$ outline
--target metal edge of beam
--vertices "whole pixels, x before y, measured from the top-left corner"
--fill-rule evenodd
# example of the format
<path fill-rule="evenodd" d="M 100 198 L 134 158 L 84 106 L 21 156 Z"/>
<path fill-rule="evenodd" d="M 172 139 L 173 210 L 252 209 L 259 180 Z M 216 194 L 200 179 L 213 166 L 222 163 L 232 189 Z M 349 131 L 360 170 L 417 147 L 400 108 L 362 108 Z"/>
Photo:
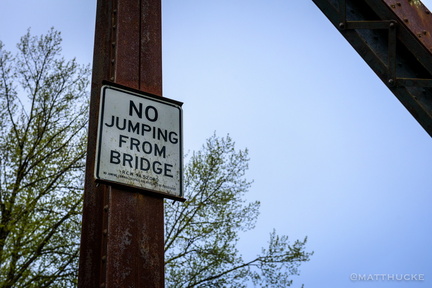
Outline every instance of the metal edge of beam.
<path fill-rule="evenodd" d="M 417 61 L 417 65 L 422 67 L 429 73 L 419 76 L 432 79 L 432 54 L 430 50 L 426 45 L 428 42 L 423 40 L 413 28 L 408 25 L 408 23 L 417 22 L 417 29 L 424 31 L 429 31 L 432 27 L 432 19 L 426 22 L 420 21 L 417 9 L 410 5 L 406 5 L 407 2 L 414 3 L 413 1 L 402 0 L 364 0 L 374 11 L 381 19 L 392 19 L 398 22 L 398 45 L 403 44 L 406 48 Z M 422 126 L 431 137 L 432 135 L 432 90 L 424 88 L 428 86 L 427 79 L 419 79 L 416 71 L 408 71 L 409 67 L 404 70 L 399 72 L 410 74 L 409 79 L 402 78 L 396 79 L 394 85 L 388 85 L 390 89 L 393 93 Z M 412 11 L 409 18 L 401 18 L 402 15 L 395 12 L 399 7 L 404 7 Z M 419 0 L 416 4 L 426 9 Z M 429 27 L 424 25 L 429 23 Z M 410 82 L 414 84 L 409 85 Z"/>
<path fill-rule="evenodd" d="M 417 18 L 421 17 L 411 18 L 415 16 L 416 9 L 413 8 L 410 15 L 410 19 L 404 18 L 402 14 L 396 12 L 397 8 L 392 8 L 392 6 L 400 7 L 397 5 L 399 4 L 403 6 L 404 1 L 407 2 L 413 2 L 406 0 L 401 0 L 397 1 L 391 0 L 364 0 L 378 15 L 382 19 L 391 19 L 397 21 L 399 27 L 398 30 L 398 37 L 413 55 L 421 64 L 426 69 L 427 69 L 432 77 L 432 54 L 427 45 L 431 45 L 430 40 L 426 41 L 427 35 L 430 39 L 430 30 L 432 27 L 432 18 L 426 22 Z M 417 22 L 416 28 L 408 24 L 412 22 Z M 426 34 L 422 37 L 416 29 L 421 31 L 421 34 Z M 416 1 L 418 2 L 426 9 L 420 1 Z M 391 4 L 395 1 L 395 5 Z M 411 5 L 407 6 L 411 8 Z"/>
<path fill-rule="evenodd" d="M 382 56 L 382 51 L 377 51 L 377 47 L 382 50 L 387 48 L 381 43 L 371 43 L 372 39 L 365 39 L 366 35 L 364 30 L 356 29 L 341 29 L 341 14 L 347 17 L 345 13 L 340 12 L 337 6 L 338 2 L 327 0 L 312 0 L 328 18 L 377 75 L 421 125 L 431 137 L 432 135 L 432 93 L 430 89 L 413 86 L 403 86 L 408 81 L 401 81 L 391 82 L 387 62 L 386 64 Z M 403 43 L 408 51 L 419 61 L 424 60 L 416 65 L 422 65 L 428 72 L 427 78 L 432 78 L 432 56 L 429 50 L 420 43 L 413 34 L 402 24 L 397 16 L 393 15 L 386 3 L 375 0 L 367 0 L 364 2 L 374 2 L 368 8 L 372 9 L 382 21 L 386 21 L 393 20 L 398 22 L 398 46 Z M 402 73 L 404 78 L 411 78 L 414 80 L 418 77 L 413 70 L 408 67 Z M 399 52 L 397 61 L 401 62 L 403 56 Z M 349 10 L 353 4 L 347 1 Z M 421 83 L 421 81 L 412 81 L 415 83 Z M 348 21 L 357 19 L 344 19 Z M 398 67 L 399 73 L 402 68 Z M 422 62 L 427 62 L 424 66 Z M 405 45 L 406 41 L 409 45 Z"/>

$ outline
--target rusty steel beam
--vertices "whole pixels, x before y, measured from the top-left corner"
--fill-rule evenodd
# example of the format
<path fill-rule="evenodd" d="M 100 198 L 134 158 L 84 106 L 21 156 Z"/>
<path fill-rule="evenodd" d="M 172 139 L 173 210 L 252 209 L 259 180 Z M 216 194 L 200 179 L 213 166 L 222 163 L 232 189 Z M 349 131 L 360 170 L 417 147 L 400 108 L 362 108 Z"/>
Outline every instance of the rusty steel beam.
<path fill-rule="evenodd" d="M 89 125 L 88 150 L 86 172 L 81 245 L 79 267 L 79 288 L 112 287 L 164 287 L 164 229 L 163 198 L 118 186 L 95 182 L 94 174 L 97 126 L 102 82 L 106 80 L 156 95 L 162 96 L 161 29 L 161 0 L 97 0 L 97 10 Z"/>
<path fill-rule="evenodd" d="M 432 134 L 432 13 L 418 0 L 312 0 L 314 2 L 378 76 L 422 126 L 431 137 Z"/>
<path fill-rule="evenodd" d="M 432 17 L 431 13 L 426 6 L 424 6 L 420 1 L 394 0 L 383 0 L 386 5 L 390 8 L 398 18 L 403 25 L 412 33 L 417 36 L 417 39 L 430 51 L 432 51 L 432 41 L 431 32 L 432 24 Z"/>

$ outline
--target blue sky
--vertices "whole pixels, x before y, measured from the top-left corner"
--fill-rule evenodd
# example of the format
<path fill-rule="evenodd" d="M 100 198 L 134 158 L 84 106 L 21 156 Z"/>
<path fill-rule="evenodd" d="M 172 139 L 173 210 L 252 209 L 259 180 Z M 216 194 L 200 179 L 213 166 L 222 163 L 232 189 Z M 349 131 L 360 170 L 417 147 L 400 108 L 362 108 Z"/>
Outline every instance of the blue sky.
<path fill-rule="evenodd" d="M 246 259 L 253 257 L 266 242 L 273 227 L 278 233 L 289 235 L 293 241 L 308 235 L 308 249 L 316 251 L 311 261 L 301 266 L 301 276 L 296 278 L 294 286 L 343 288 L 356 287 L 430 287 L 432 280 L 432 227 L 430 223 L 432 218 L 432 161 L 431 138 L 405 109 L 310 0 L 206 0 L 163 0 L 163 66 L 164 96 L 184 102 L 184 143 L 186 151 L 198 149 L 215 130 L 220 137 L 229 133 L 239 148 L 249 148 L 251 161 L 248 177 L 255 180 L 247 199 L 262 201 L 261 214 L 255 229 L 241 236 L 240 249 Z M 76 57 L 80 63 L 91 63 L 96 0 L 38 0 L 2 0 L 0 39 L 11 50 L 30 26 L 33 34 L 45 33 L 52 26 L 63 33 L 63 53 L 67 58 Z M 349 276 L 353 274 L 424 274 L 425 281 L 352 281 Z M 423 2 L 432 7 L 432 0 Z"/>

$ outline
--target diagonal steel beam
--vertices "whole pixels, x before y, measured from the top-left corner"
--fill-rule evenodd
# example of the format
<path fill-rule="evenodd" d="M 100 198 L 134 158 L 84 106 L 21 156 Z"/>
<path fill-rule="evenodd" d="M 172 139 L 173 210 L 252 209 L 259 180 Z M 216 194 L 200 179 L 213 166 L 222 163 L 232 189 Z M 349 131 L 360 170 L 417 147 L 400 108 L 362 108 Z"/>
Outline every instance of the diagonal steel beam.
<path fill-rule="evenodd" d="M 313 1 L 378 76 L 422 126 L 432 137 L 432 40 L 431 34 L 432 30 L 432 15 L 426 7 L 418 0 L 313 0 Z"/>

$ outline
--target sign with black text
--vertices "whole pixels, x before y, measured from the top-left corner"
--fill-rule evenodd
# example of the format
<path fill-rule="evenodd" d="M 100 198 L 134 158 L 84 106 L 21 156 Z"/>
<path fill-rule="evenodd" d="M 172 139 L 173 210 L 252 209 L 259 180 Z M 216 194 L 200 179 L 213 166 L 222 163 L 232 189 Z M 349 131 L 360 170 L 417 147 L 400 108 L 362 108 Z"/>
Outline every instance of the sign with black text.
<path fill-rule="evenodd" d="M 96 154 L 95 175 L 96 179 L 105 180 L 127 185 L 159 193 L 168 194 L 177 197 L 183 197 L 182 164 L 183 157 L 182 144 L 182 103 L 172 100 L 110 85 L 103 85 L 101 93 L 101 99 L 99 116 L 97 149 Z"/>

